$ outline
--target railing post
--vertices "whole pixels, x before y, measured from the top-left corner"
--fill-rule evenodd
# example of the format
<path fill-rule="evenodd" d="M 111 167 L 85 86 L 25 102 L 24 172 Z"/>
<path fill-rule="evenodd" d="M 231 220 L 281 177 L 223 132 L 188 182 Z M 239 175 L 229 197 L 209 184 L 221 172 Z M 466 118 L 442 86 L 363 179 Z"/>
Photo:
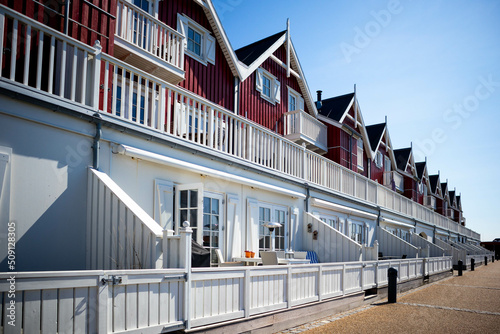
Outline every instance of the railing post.
<path fill-rule="evenodd" d="M 96 304 L 97 309 L 96 314 L 97 312 L 97 333 L 108 333 L 111 327 L 112 319 L 108 319 L 109 295 L 109 288 L 108 284 L 101 284 L 101 280 L 104 276 L 99 277 L 97 289 L 97 306 Z"/>
<path fill-rule="evenodd" d="M 306 144 L 304 143 L 302 144 L 303 158 L 303 164 L 302 177 L 304 180 L 309 181 L 307 177 L 307 157 Z"/>
<path fill-rule="evenodd" d="M 100 82 L 101 66 L 101 60 L 102 48 L 99 40 L 95 40 L 94 47 L 96 50 L 94 56 L 93 80 L 92 91 L 92 98 L 91 105 L 95 111 L 98 111 L 99 107 Z"/>
<path fill-rule="evenodd" d="M 243 272 L 245 272 L 244 277 L 244 316 L 245 318 L 249 318 L 250 314 L 250 305 L 251 307 L 250 300 L 250 291 L 251 279 L 250 275 L 251 271 L 248 269 Z"/>
<path fill-rule="evenodd" d="M 183 226 L 180 230 L 180 236 L 181 240 L 179 253 L 181 266 L 185 269 L 186 275 L 186 279 L 184 293 L 184 301 L 183 309 L 184 313 L 185 329 L 190 329 L 191 325 L 190 305 L 191 297 L 191 258 L 192 236 L 193 231 L 190 227 L 190 223 L 186 221 L 181 225 Z"/>
<path fill-rule="evenodd" d="M 287 287 L 286 292 L 287 296 L 287 308 L 289 308 L 289 310 L 292 306 L 291 296 L 292 292 L 292 288 L 291 283 L 292 285 L 292 274 L 291 270 L 292 268 L 291 266 L 287 266 Z"/>

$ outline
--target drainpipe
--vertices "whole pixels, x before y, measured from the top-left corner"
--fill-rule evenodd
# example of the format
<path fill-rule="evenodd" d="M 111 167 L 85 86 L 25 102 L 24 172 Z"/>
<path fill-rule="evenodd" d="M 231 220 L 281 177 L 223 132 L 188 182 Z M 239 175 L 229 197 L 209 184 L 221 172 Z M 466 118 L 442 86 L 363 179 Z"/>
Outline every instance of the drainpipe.
<path fill-rule="evenodd" d="M 305 208 L 305 211 L 308 212 L 309 212 L 309 206 L 310 192 L 310 188 L 308 184 L 307 183 L 304 184 L 306 189 Z"/>
<path fill-rule="evenodd" d="M 93 144 L 92 149 L 93 147 L 93 168 L 97 170 L 99 170 L 99 159 L 100 141 L 99 143 L 102 134 L 101 123 L 102 118 L 101 117 L 99 113 L 96 113 L 92 116 L 94 116 L 94 121 L 93 121 L 96 125 L 96 133 L 94 137 Z"/>
<path fill-rule="evenodd" d="M 69 14 L 70 0 L 65 0 L 65 6 L 64 23 L 64 34 L 68 35 L 69 25 Z"/>

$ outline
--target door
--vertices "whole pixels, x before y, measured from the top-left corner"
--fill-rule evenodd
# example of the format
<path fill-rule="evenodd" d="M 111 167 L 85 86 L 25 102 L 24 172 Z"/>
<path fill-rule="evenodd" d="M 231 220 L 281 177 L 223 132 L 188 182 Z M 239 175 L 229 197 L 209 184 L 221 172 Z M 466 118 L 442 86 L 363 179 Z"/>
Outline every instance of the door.
<path fill-rule="evenodd" d="M 222 254 L 225 256 L 224 231 L 224 222 L 223 195 L 215 193 L 205 192 L 203 199 L 203 241 L 202 246 L 210 251 L 210 262 L 212 266 L 217 264 L 217 257 L 215 253 L 215 249 L 220 249 Z"/>
<path fill-rule="evenodd" d="M 175 229 L 176 233 L 179 233 L 179 229 L 184 221 L 188 221 L 193 231 L 193 239 L 202 246 L 203 242 L 203 231 L 201 226 L 203 219 L 203 186 L 200 182 L 196 184 L 188 184 L 176 185 L 175 190 L 175 196 L 177 204 L 176 207 L 176 220 Z"/>

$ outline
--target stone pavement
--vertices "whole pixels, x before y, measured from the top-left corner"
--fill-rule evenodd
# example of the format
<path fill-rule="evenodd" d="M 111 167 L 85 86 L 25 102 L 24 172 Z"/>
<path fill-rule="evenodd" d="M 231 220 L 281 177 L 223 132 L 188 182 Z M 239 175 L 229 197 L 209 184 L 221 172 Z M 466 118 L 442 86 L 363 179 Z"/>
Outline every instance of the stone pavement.
<path fill-rule="evenodd" d="M 301 333 L 305 334 L 332 333 L 427 333 L 435 334 L 448 333 L 500 333 L 500 260 L 493 263 L 489 262 L 487 266 L 478 266 L 474 272 L 464 271 L 463 276 L 459 277 L 456 270 L 453 276 L 398 295 L 397 304 L 388 304 L 386 299 L 304 325 L 281 332 L 281 334 L 290 334 Z"/>

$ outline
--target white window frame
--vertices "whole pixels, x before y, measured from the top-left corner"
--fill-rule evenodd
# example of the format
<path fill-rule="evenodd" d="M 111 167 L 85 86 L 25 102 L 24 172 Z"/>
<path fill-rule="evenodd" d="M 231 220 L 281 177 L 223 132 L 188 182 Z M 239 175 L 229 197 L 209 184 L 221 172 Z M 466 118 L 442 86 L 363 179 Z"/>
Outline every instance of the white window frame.
<path fill-rule="evenodd" d="M 262 98 L 269 102 L 273 104 L 280 103 L 281 99 L 281 85 L 275 76 L 270 73 L 262 68 L 258 68 L 256 71 L 256 90 L 260 92 Z M 264 90 L 264 77 L 270 81 L 270 96 L 265 95 Z"/>
<path fill-rule="evenodd" d="M 356 242 L 362 245 L 366 245 L 367 243 L 367 225 L 365 222 L 354 220 L 349 220 L 349 237 Z M 355 231 L 352 230 L 355 229 Z"/>
<path fill-rule="evenodd" d="M 385 156 L 384 157 L 384 172 L 390 172 L 391 170 L 391 161 L 389 157 Z M 387 166 L 389 166 L 388 170 L 387 167 Z"/>
<path fill-rule="evenodd" d="M 375 164 L 377 168 L 382 168 L 383 166 L 384 157 L 380 151 L 377 151 L 375 158 Z"/>
<path fill-rule="evenodd" d="M 292 112 L 297 110 L 304 111 L 304 100 L 302 97 L 300 93 L 291 88 L 292 87 L 287 86 L 288 90 L 288 105 L 287 107 L 289 112 Z M 293 110 L 290 108 L 292 99 L 295 99 L 295 109 Z"/>
<path fill-rule="evenodd" d="M 184 49 L 185 47 L 185 54 L 205 65 L 208 65 L 208 63 L 215 65 L 216 44 L 216 40 L 214 36 L 212 36 L 211 32 L 206 29 L 202 26 L 184 14 L 178 14 L 178 30 L 185 38 Z M 188 49 L 188 33 L 189 29 L 191 29 L 201 35 L 201 54 L 199 55 L 192 51 Z"/>
<path fill-rule="evenodd" d="M 203 194 L 203 209 L 202 232 L 203 235 L 202 240 L 203 241 L 202 245 L 205 249 L 212 250 L 211 245 L 206 246 L 204 238 L 205 238 L 205 199 L 207 198 L 211 200 L 214 199 L 219 201 L 219 211 L 218 215 L 219 219 L 218 236 L 218 245 L 217 249 L 221 250 L 222 254 L 225 254 L 226 251 L 225 242 L 226 239 L 224 234 L 225 232 L 225 225 L 226 221 L 225 216 L 225 210 L 224 205 L 225 203 L 224 198 L 224 194 L 206 191 Z M 210 260 L 211 266 L 216 266 L 217 261 L 217 256 L 211 252 L 210 256 Z M 208 214 L 212 216 L 212 213 Z"/>
<path fill-rule="evenodd" d="M 203 195 L 204 197 L 203 184 L 201 183 L 195 183 L 193 184 L 183 184 L 175 185 L 175 232 L 179 234 L 179 227 L 182 227 L 181 210 L 190 210 L 197 209 L 197 223 L 195 227 L 191 222 L 191 227 L 193 230 L 193 239 L 202 246 L 203 219 Z M 193 191 L 193 190 L 197 191 L 197 203 L 189 203 L 190 206 L 186 208 L 180 208 L 180 202 L 181 198 L 180 193 L 182 191 Z M 187 217 L 188 222 L 190 217 Z M 194 206 L 192 204 L 196 205 Z"/>
<path fill-rule="evenodd" d="M 331 215 L 328 215 L 320 214 L 320 220 L 322 221 L 339 232 L 342 233 L 340 229 L 341 227 L 339 221 L 339 217 Z"/>
<path fill-rule="evenodd" d="M 364 170 L 364 162 L 363 164 L 364 146 L 363 148 L 364 143 L 362 138 L 358 138 L 357 141 L 357 167 L 362 170 Z"/>

